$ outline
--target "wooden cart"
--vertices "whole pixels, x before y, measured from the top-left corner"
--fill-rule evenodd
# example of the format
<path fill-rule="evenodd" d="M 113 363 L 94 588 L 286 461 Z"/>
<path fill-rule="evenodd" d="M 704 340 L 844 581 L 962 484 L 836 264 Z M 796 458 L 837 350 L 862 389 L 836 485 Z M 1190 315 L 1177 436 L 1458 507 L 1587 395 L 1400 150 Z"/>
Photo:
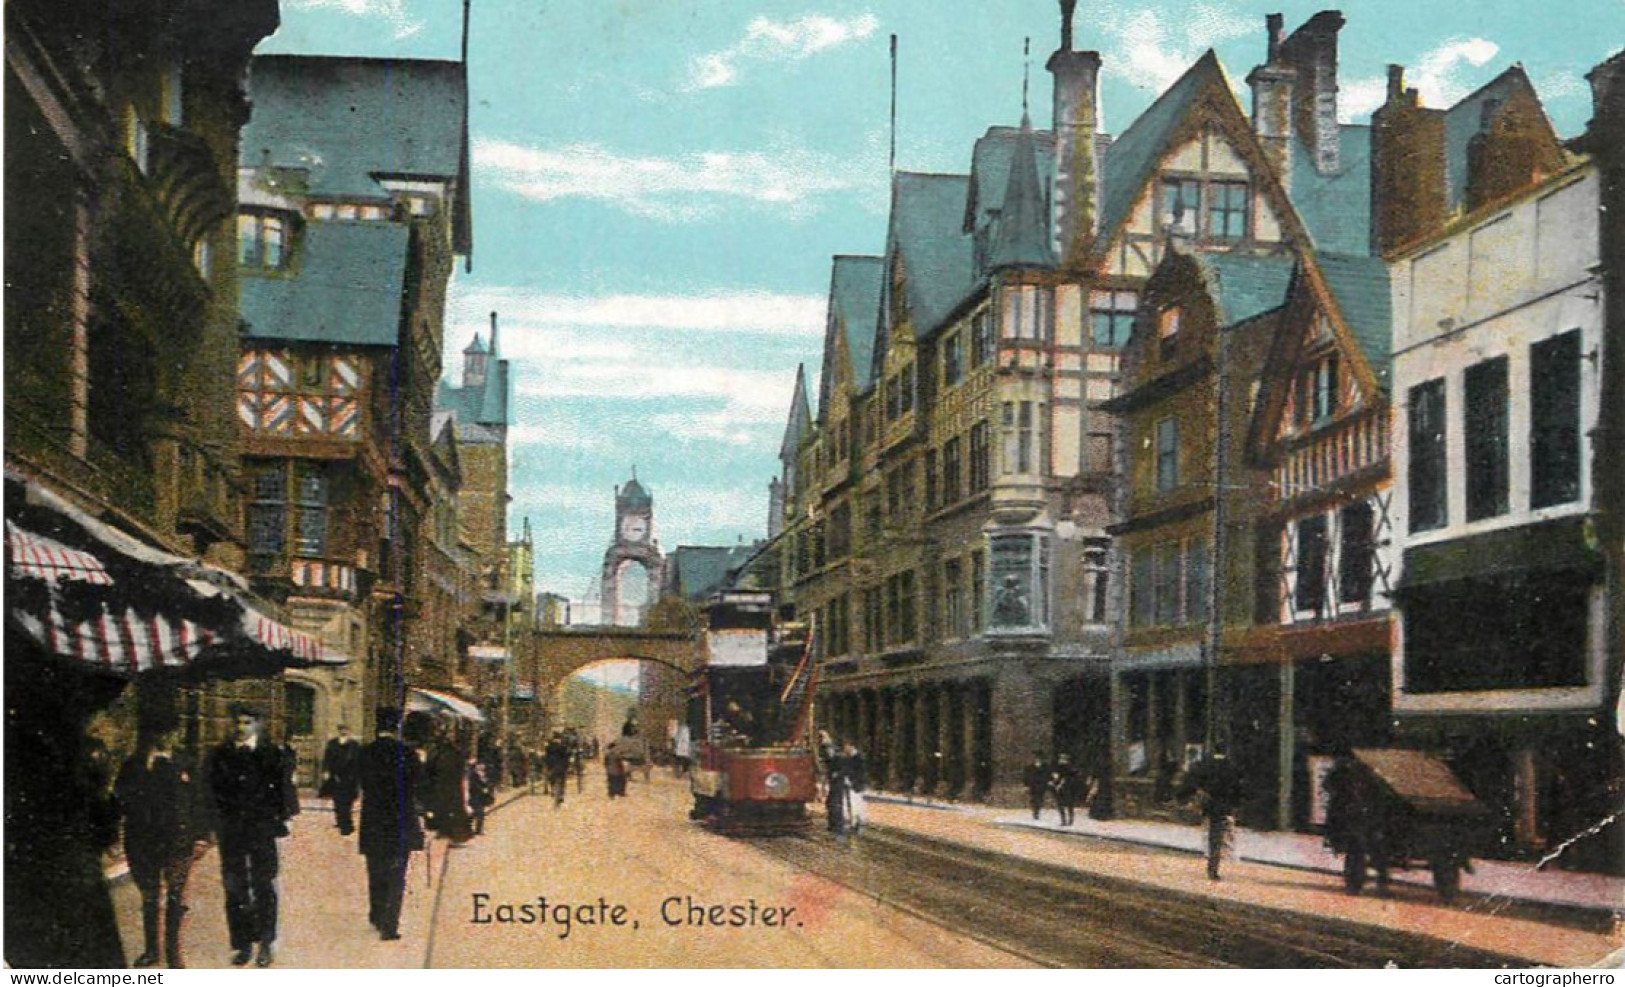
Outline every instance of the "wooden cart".
<path fill-rule="evenodd" d="M 1367 866 L 1376 868 L 1380 884 L 1390 869 L 1429 869 L 1442 900 L 1451 901 L 1459 890 L 1462 871 L 1471 869 L 1470 852 L 1486 837 L 1492 815 L 1439 757 L 1420 751 L 1400 749 L 1357 749 L 1338 763 L 1328 784 L 1331 803 L 1326 836 L 1333 849 L 1345 855 L 1345 883 L 1352 893 L 1363 887 Z"/>

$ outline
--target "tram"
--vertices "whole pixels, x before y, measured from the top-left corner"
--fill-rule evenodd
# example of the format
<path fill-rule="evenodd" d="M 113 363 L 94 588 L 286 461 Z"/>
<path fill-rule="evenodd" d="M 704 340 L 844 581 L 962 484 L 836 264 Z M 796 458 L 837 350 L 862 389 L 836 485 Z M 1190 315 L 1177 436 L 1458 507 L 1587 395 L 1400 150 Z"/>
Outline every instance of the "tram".
<path fill-rule="evenodd" d="M 698 752 L 690 778 L 694 804 L 691 817 L 720 832 L 762 834 L 799 831 L 809 824 L 806 805 L 816 797 L 815 754 L 808 740 L 815 669 L 811 659 L 811 627 L 777 620 L 771 593 L 730 591 L 715 596 L 707 609 L 706 666 L 695 675 L 688 706 L 688 726 Z"/>

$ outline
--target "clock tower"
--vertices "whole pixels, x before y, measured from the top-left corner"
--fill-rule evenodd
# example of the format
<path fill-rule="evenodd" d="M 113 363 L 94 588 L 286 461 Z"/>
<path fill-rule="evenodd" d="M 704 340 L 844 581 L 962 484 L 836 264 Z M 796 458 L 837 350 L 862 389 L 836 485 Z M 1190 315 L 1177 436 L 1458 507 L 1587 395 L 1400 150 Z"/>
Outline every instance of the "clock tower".
<path fill-rule="evenodd" d="M 601 580 L 601 624 L 622 624 L 622 578 L 630 566 L 641 565 L 647 575 L 648 591 L 644 606 L 655 603 L 663 585 L 664 558 L 653 532 L 653 498 L 636 479 L 635 470 L 633 478 L 615 490 L 615 528 L 611 543 L 605 554 Z"/>

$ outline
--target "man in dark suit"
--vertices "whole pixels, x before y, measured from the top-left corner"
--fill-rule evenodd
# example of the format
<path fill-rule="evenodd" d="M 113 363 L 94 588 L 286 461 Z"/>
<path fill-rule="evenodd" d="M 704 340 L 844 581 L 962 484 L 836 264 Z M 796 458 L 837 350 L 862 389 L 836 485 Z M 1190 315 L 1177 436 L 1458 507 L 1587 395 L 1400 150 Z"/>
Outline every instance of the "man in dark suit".
<path fill-rule="evenodd" d="M 418 754 L 395 735 L 400 722 L 399 710 L 380 708 L 376 715 L 377 738 L 363 749 L 360 768 L 361 810 L 359 849 L 367 861 L 369 900 L 369 919 L 384 940 L 399 940 L 399 920 L 410 853 L 424 848 L 424 834 L 418 815 L 418 790 L 422 769 Z"/>
<path fill-rule="evenodd" d="M 164 955 L 170 968 L 184 968 L 180 947 L 181 922 L 186 911 L 185 890 L 194 856 L 193 779 L 174 751 L 177 723 L 154 723 L 141 726 L 136 752 L 123 763 L 114 791 L 124 820 L 124 846 L 131 876 L 141 895 L 145 949 L 134 962 L 135 967 L 150 967 L 159 961 L 160 895 L 163 899 Z"/>
<path fill-rule="evenodd" d="M 332 799 L 337 827 L 342 835 L 347 836 L 354 832 L 353 808 L 358 796 L 361 744 L 351 735 L 348 726 L 341 724 L 337 729 L 337 735 L 325 745 L 322 764 L 323 780 L 319 793 Z"/>
<path fill-rule="evenodd" d="M 234 738 L 215 749 L 207 773 L 216 816 L 229 936 L 234 953 L 232 965 L 245 965 L 253 954 L 258 967 L 271 966 L 277 929 L 278 902 L 275 882 L 279 866 L 276 840 L 288 834 L 287 821 L 300 810 L 283 750 L 264 736 L 264 718 L 258 710 L 239 704 L 232 707 Z M 257 942 L 257 956 L 251 951 Z"/>

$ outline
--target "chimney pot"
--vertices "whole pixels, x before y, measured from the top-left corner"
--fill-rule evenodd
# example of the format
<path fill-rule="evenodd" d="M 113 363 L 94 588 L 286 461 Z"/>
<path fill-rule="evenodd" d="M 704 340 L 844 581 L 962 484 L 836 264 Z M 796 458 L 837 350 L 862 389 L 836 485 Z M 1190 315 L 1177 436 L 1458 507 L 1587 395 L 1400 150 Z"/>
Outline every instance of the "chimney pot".
<path fill-rule="evenodd" d="M 1390 64 L 1387 69 L 1387 95 L 1390 102 L 1397 101 L 1404 91 L 1404 66 L 1396 64 Z"/>
<path fill-rule="evenodd" d="M 1267 36 L 1268 40 L 1267 49 L 1267 61 L 1272 64 L 1278 61 L 1283 31 L 1283 15 L 1279 13 L 1271 13 L 1266 16 Z"/>

